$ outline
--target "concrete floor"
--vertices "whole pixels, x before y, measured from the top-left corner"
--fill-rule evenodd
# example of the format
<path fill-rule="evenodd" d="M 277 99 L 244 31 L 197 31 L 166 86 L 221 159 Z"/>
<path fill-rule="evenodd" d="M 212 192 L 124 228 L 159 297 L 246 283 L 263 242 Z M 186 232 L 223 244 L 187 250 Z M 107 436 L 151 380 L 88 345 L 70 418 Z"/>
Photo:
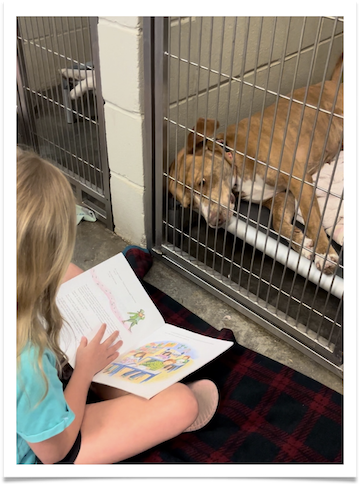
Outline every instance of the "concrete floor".
<path fill-rule="evenodd" d="M 144 279 L 164 292 L 210 324 L 218 329 L 226 327 L 232 330 L 239 344 L 284 364 L 318 381 L 339 393 L 343 393 L 343 384 L 342 379 L 270 333 L 223 302 L 213 296 L 155 258 L 154 265 Z M 94 223 L 83 221 L 78 225 L 77 238 L 73 262 L 83 269 L 86 270 L 92 267 L 123 250 L 129 244 L 109 230 L 99 221 Z"/>

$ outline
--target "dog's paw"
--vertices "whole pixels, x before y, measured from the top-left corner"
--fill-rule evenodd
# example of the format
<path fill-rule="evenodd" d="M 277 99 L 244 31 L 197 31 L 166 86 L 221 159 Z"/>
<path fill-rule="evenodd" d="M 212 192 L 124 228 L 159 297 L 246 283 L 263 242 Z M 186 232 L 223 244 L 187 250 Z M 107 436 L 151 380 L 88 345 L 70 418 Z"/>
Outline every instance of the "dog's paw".
<path fill-rule="evenodd" d="M 311 258 L 313 254 L 314 247 L 314 243 L 313 240 L 305 236 L 303 246 L 300 254 L 308 259 L 312 259 Z"/>
<path fill-rule="evenodd" d="M 318 270 L 322 271 L 324 274 L 329 275 L 333 274 L 335 270 L 339 260 L 339 258 L 337 254 L 328 254 L 326 260 L 325 258 L 325 254 L 315 255 L 315 259 L 314 261 L 316 266 Z"/>

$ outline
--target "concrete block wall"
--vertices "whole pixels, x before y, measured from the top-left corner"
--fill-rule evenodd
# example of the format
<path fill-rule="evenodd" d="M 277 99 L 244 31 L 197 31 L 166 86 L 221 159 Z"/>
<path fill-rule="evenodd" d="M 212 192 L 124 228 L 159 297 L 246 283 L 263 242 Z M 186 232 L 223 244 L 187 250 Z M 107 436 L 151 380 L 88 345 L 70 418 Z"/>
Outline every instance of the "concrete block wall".
<path fill-rule="evenodd" d="M 143 117 L 141 89 L 142 83 L 142 33 L 140 17 L 99 17 L 98 30 L 100 63 L 102 86 L 102 94 L 104 102 L 107 145 L 110 174 L 110 185 L 115 232 L 130 243 L 145 246 L 144 195 L 145 191 L 144 182 L 143 155 Z"/>

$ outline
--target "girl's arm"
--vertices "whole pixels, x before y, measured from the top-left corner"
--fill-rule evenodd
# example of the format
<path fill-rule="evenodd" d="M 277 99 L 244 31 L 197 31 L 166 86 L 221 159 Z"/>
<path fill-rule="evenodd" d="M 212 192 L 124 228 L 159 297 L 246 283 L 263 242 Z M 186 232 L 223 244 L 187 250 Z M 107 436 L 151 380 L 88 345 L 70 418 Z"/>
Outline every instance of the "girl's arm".
<path fill-rule="evenodd" d="M 62 283 L 63 283 L 84 272 L 83 270 L 74 264 L 72 263 L 70 263 L 66 273 L 63 279 Z"/>
<path fill-rule="evenodd" d="M 84 415 L 86 403 L 87 395 L 93 376 L 100 371 L 117 358 L 118 354 L 117 350 L 121 345 L 123 341 L 114 342 L 118 336 L 118 331 L 115 332 L 102 343 L 101 342 L 107 326 L 103 324 L 99 331 L 92 340 L 88 343 L 86 338 L 83 337 L 77 351 L 75 368 L 64 393 L 68 405 L 75 415 L 74 421 L 62 432 L 44 441 L 37 443 L 28 443 L 33 451 L 44 464 L 50 464 L 62 460 L 70 450 L 75 441 L 80 429 Z"/>

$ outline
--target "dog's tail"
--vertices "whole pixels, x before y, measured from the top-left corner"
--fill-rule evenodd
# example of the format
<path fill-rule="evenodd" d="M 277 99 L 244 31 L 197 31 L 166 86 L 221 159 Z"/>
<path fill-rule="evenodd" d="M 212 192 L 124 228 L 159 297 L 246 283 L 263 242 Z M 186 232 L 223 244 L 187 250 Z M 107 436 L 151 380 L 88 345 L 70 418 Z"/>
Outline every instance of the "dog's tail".
<path fill-rule="evenodd" d="M 339 77 L 342 73 L 343 57 L 343 53 L 342 53 L 337 62 L 334 69 L 331 80 L 338 83 Z"/>

